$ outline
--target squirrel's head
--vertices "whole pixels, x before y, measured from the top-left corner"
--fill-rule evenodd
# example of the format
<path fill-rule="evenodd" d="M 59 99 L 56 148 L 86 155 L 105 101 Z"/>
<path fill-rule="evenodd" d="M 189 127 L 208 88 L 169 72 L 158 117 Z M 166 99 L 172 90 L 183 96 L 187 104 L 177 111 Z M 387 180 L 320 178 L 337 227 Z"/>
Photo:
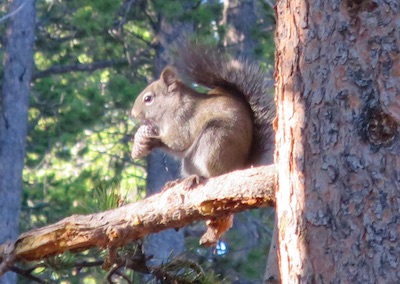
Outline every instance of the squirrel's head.
<path fill-rule="evenodd" d="M 179 81 L 177 74 L 173 67 L 167 66 L 162 72 L 159 79 L 146 87 L 136 99 L 131 112 L 131 116 L 138 120 L 143 124 L 151 124 L 156 125 L 160 123 L 165 116 L 165 114 L 171 112 L 171 106 L 178 105 L 179 96 L 177 96 Z"/>

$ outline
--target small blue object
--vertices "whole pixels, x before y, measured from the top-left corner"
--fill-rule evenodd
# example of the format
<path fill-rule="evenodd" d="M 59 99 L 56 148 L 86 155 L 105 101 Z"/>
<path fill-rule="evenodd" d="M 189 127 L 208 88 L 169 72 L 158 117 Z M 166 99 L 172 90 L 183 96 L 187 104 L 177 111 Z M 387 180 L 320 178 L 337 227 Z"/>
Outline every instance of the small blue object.
<path fill-rule="evenodd" d="M 225 255 L 227 253 L 228 249 L 228 248 L 225 242 L 219 240 L 217 243 L 215 253 L 220 256 Z"/>

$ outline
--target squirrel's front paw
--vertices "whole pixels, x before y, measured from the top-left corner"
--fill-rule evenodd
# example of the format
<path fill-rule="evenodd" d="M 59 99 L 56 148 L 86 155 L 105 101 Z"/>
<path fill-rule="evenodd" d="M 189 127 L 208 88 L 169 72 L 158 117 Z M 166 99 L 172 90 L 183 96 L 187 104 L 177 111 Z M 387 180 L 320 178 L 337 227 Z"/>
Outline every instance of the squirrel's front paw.
<path fill-rule="evenodd" d="M 133 140 L 133 144 L 131 152 L 131 157 L 134 159 L 141 158 L 149 154 L 160 142 L 158 138 L 158 130 L 156 127 L 149 125 L 143 125 L 141 126 L 140 126 L 135 135 Z"/>

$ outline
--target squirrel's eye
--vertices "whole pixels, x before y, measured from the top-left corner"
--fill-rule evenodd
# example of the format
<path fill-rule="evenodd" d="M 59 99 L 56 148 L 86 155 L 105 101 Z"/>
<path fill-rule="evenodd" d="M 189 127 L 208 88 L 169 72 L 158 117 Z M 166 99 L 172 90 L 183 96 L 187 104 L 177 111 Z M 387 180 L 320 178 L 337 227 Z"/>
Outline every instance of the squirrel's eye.
<path fill-rule="evenodd" d="M 143 102 L 146 104 L 151 104 L 154 100 L 154 95 L 151 93 L 146 93 L 143 98 Z"/>

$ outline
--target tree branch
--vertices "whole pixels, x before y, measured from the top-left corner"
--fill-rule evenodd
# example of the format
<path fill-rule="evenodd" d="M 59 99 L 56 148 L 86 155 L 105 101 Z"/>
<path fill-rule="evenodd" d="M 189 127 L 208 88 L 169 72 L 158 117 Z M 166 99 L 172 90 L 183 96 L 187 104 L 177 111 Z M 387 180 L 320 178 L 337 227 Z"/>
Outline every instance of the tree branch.
<path fill-rule="evenodd" d="M 5 15 L 0 18 L 0 23 L 11 17 L 15 15 L 24 7 L 25 3 L 25 2 L 21 4 L 18 8 L 11 12 Z"/>
<path fill-rule="evenodd" d="M 228 174 L 213 178 L 204 180 L 188 189 L 186 180 L 166 189 L 159 193 L 140 201 L 126 205 L 122 207 L 104 212 L 88 215 L 74 215 L 48 226 L 32 230 L 22 234 L 15 242 L 10 242 L 0 246 L 0 276 L 6 272 L 17 261 L 31 261 L 41 259 L 68 251 L 81 251 L 95 246 L 103 248 L 113 249 L 124 245 L 131 241 L 140 239 L 149 234 L 154 233 L 170 228 L 179 228 L 199 220 L 207 220 L 226 216 L 230 214 L 252 208 L 257 208 L 275 204 L 274 190 L 275 166 L 271 165 L 232 172 Z"/>
<path fill-rule="evenodd" d="M 85 64 L 78 63 L 69 65 L 55 65 L 45 70 L 36 72 L 32 75 L 32 80 L 34 80 L 52 75 L 58 74 L 62 74 L 72 72 L 86 72 L 111 67 L 118 65 L 128 65 L 127 59 L 113 59 L 111 60 L 102 60 L 91 63 Z"/>

